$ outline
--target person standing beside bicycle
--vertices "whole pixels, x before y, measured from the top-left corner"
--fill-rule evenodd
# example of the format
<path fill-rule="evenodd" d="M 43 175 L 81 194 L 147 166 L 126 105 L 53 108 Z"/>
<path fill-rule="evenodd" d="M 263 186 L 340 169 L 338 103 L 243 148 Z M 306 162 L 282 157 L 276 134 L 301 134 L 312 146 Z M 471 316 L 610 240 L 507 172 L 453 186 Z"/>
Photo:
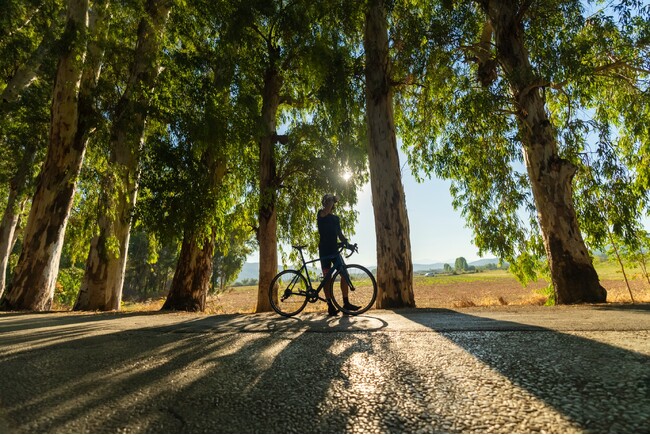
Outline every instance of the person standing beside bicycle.
<path fill-rule="evenodd" d="M 346 245 L 349 245 L 347 238 L 342 233 L 339 217 L 333 213 L 334 207 L 338 200 L 336 196 L 332 194 L 325 194 L 322 199 L 322 204 L 323 208 L 318 211 L 317 216 L 317 224 L 319 235 L 319 256 L 321 260 L 321 264 L 323 276 L 327 277 L 332 266 L 339 262 L 338 239 Z M 360 307 L 350 303 L 348 298 L 349 286 L 345 279 L 340 280 L 344 304 L 343 308 L 350 311 L 357 311 Z M 332 302 L 332 290 L 334 282 L 330 281 L 325 287 L 325 292 L 328 308 L 328 315 L 333 316 L 338 315 L 338 310 Z"/>

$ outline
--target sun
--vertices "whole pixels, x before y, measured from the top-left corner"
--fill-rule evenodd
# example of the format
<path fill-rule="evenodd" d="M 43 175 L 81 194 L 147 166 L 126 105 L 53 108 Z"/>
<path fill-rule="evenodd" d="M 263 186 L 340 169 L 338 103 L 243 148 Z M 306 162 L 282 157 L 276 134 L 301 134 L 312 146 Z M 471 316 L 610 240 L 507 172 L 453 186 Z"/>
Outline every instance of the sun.
<path fill-rule="evenodd" d="M 341 177 L 343 180 L 347 182 L 348 181 L 352 178 L 353 175 L 351 171 L 347 170 L 346 170 L 342 172 Z"/>

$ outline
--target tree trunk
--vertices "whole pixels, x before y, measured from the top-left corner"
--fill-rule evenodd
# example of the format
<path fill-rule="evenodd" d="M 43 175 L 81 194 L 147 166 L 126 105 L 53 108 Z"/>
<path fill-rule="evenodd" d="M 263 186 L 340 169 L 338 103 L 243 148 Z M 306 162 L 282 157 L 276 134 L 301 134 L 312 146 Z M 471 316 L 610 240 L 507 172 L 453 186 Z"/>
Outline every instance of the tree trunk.
<path fill-rule="evenodd" d="M 16 171 L 10 182 L 10 189 L 6 207 L 2 221 L 0 224 L 0 298 L 2 297 L 6 284 L 6 275 L 9 258 L 16 241 L 16 229 L 22 213 L 27 202 L 28 198 L 26 191 L 28 180 L 34 160 L 36 152 L 36 148 L 31 146 L 26 148 Z"/>
<path fill-rule="evenodd" d="M 277 212 L 276 214 L 277 191 L 278 185 L 276 171 L 276 163 L 274 157 L 274 139 L 276 135 L 276 121 L 279 104 L 282 81 L 279 73 L 272 61 L 265 75 L 265 84 L 263 93 L 262 118 L 264 133 L 259 142 L 260 156 L 260 194 L 258 239 L 260 260 L 258 298 L 255 312 L 266 312 L 272 310 L 269 300 L 269 287 L 273 278 L 277 273 L 278 265 Z"/>
<path fill-rule="evenodd" d="M 162 310 L 204 311 L 206 298 L 210 288 L 214 263 L 215 233 L 214 229 L 208 237 L 199 237 L 194 230 L 186 230 L 170 291 Z M 208 190 L 219 190 L 222 186 L 222 182 L 226 174 L 227 166 L 224 160 L 220 160 L 212 148 L 204 153 L 202 160 L 202 165 L 208 177 Z"/>
<path fill-rule="evenodd" d="M 516 105 L 520 133 L 524 149 L 524 156 L 535 202 L 556 296 L 556 302 L 562 304 L 606 302 L 606 291 L 601 285 L 580 231 L 573 203 L 572 181 L 576 168 L 568 161 L 559 157 L 555 131 L 548 118 L 545 108 L 545 97 L 536 84 L 536 80 L 523 39 L 525 30 L 515 3 L 507 0 L 482 1 L 494 29 L 498 62 L 503 69 Z"/>
<path fill-rule="evenodd" d="M 366 99 L 369 140 L 368 147 L 371 187 L 375 221 L 377 248 L 377 260 L 378 308 L 415 307 L 412 279 L 413 275 L 409 229 L 409 224 L 401 175 L 394 123 L 392 93 L 390 81 L 387 22 L 386 12 L 383 0 L 372 0 L 367 13 L 364 45 L 366 56 Z"/>
<path fill-rule="evenodd" d="M 61 23 L 65 18 L 65 14 L 62 14 L 59 19 L 53 20 L 38 46 L 22 66 L 16 72 L 11 78 L 2 92 L 0 98 L 1 108 L 0 113 L 4 114 L 7 110 L 8 104 L 17 101 L 22 91 L 28 87 L 37 77 L 40 66 L 46 55 L 52 47 L 55 37 L 59 30 Z"/>
<path fill-rule="evenodd" d="M 93 238 L 87 259 L 85 272 L 80 291 L 73 310 L 119 310 L 120 306 L 127 258 L 132 214 L 136 201 L 139 175 L 138 167 L 145 126 L 146 114 L 144 108 L 148 103 L 148 94 L 152 90 L 159 72 L 157 59 L 165 26 L 171 10 L 171 0 L 149 0 L 147 4 L 146 16 L 141 19 L 138 29 L 138 36 L 132 68 L 124 93 L 118 103 L 113 120 L 110 143 L 111 148 L 110 163 L 112 174 L 106 176 L 103 182 L 105 187 L 100 200 L 99 234 Z"/>
<path fill-rule="evenodd" d="M 0 225 L 0 299 L 4 292 L 6 284 L 6 277 L 9 258 L 15 244 L 16 239 L 15 235 L 20 217 L 28 198 L 19 194 L 19 192 L 11 187 L 9 194 L 8 201 L 2 221 Z"/>
<path fill-rule="evenodd" d="M 54 291 L 54 286 L 58 270 L 63 239 L 72 203 L 76 182 L 81 166 L 85 149 L 79 148 L 75 142 L 78 123 L 78 97 L 86 48 L 85 40 L 88 21 L 88 0 L 69 0 L 66 29 L 69 44 L 65 46 L 60 56 L 53 95 L 52 114 L 48 152 L 40 177 L 25 230 L 23 249 L 16 268 L 11 288 L 6 292 L 0 305 L 6 309 L 50 310 Z"/>
<path fill-rule="evenodd" d="M 195 312 L 205 310 L 206 297 L 210 286 L 210 280 L 212 273 L 212 265 L 215 243 L 214 233 L 209 237 L 205 238 L 201 243 L 197 241 L 194 232 L 185 234 L 170 291 L 161 310 L 175 310 Z"/>

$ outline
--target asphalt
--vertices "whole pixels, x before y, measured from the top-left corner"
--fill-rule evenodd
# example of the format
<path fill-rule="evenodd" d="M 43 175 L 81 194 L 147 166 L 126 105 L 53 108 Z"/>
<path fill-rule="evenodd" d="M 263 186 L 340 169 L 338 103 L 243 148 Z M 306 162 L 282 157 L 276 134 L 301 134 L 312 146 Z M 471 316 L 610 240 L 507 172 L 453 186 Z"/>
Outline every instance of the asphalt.
<path fill-rule="evenodd" d="M 432 433 L 649 433 L 650 425 L 650 305 L 593 305 L 562 307 L 509 307 L 458 309 L 371 310 L 363 316 L 330 318 L 319 312 L 286 319 L 273 314 L 212 316 L 181 313 L 0 313 L 0 433 Z"/>

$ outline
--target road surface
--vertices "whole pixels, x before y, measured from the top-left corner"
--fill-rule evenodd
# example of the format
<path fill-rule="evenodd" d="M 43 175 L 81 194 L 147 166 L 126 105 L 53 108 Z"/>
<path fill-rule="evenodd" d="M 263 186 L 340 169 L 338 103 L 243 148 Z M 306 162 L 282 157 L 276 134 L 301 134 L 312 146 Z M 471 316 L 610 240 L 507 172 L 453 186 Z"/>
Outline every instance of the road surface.
<path fill-rule="evenodd" d="M 513 307 L 371 311 L 362 316 L 329 318 L 323 313 L 306 314 L 289 320 L 273 314 L 208 316 L 182 313 L 45 313 L 0 313 L 0 432 L 223 433 L 279 432 L 284 433 L 402 433 L 429 432 L 498 433 L 577 432 L 650 433 L 650 305 L 596 305 L 561 307 Z"/>

